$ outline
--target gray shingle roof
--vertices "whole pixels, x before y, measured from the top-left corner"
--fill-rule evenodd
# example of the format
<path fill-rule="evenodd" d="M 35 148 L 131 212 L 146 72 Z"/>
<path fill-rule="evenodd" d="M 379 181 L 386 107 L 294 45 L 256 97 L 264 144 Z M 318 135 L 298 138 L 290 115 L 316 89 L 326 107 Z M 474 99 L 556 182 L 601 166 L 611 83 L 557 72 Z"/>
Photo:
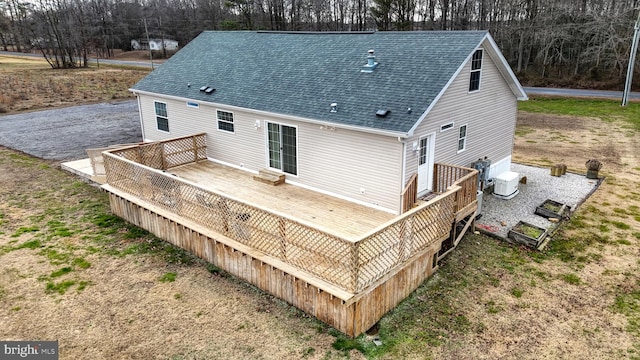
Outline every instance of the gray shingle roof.
<path fill-rule="evenodd" d="M 325 33 L 305 34 L 206 31 L 202 33 L 165 63 L 134 86 L 132 90 L 148 92 L 308 118 L 328 122 L 402 133 L 408 132 L 465 60 L 480 44 L 486 35 L 486 31 L 426 32 L 386 32 L 346 34 Z M 366 62 L 367 52 L 374 48 L 378 66 L 372 74 L 359 71 Z M 210 96 L 198 90 L 206 84 L 217 89 Z M 387 109 L 391 112 L 384 119 L 376 116 L 377 109 Z M 329 105 L 334 102 L 338 103 L 338 112 L 332 113 Z"/>

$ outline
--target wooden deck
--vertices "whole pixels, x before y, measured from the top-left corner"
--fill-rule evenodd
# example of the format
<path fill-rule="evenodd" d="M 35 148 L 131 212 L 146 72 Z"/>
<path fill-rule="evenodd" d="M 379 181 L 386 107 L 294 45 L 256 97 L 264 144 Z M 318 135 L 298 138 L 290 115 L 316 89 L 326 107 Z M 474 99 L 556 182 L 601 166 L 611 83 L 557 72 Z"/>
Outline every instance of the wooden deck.
<path fill-rule="evenodd" d="M 289 217 L 301 220 L 342 238 L 355 239 L 383 224 L 394 218 L 394 215 L 333 197 L 286 183 L 278 186 L 273 186 L 253 180 L 251 173 L 205 160 L 197 163 L 188 164 L 170 169 L 171 173 L 197 184 L 205 189 L 215 192 L 224 194 L 237 200 L 264 208 L 268 208 Z"/>
<path fill-rule="evenodd" d="M 205 133 L 192 136 L 108 151 L 104 155 L 107 184 L 102 186 L 109 194 L 112 212 L 117 215 L 186 250 L 284 300 L 351 336 L 357 336 L 371 327 L 386 313 L 397 305 L 437 269 L 439 260 L 459 242 L 472 220 L 476 207 L 477 170 L 442 164 L 435 164 L 434 188 L 438 194 L 427 201 L 419 201 L 402 215 L 396 216 L 287 184 L 273 186 L 252 180 L 252 173 L 219 165 L 206 160 Z M 464 217 L 467 225 L 460 233 L 455 232 L 457 223 Z"/>

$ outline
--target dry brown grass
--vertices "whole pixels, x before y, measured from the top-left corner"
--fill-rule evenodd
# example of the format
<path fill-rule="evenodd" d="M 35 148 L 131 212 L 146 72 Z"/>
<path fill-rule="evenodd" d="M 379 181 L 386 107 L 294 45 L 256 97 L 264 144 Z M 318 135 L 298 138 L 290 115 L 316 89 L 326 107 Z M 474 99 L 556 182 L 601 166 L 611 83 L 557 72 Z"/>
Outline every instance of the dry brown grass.
<path fill-rule="evenodd" d="M 54 70 L 43 60 L 37 59 L 0 56 L 0 77 L 4 83 L 0 90 L 0 113 L 10 113 L 76 105 L 95 102 L 101 102 L 134 98 L 128 89 L 148 73 L 147 69 L 132 69 L 109 66 L 93 67 L 85 69 Z"/>
<path fill-rule="evenodd" d="M 202 264 L 175 249 L 109 215 L 105 195 L 45 162 L 5 149 L 0 149 L 0 339 L 59 339 L 63 358 L 281 359 L 362 358 L 362 353 L 337 351 L 331 346 L 336 339 L 327 327 L 274 298 Z M 602 121 L 596 118 L 520 113 L 514 160 L 544 166 L 565 162 L 571 170 L 584 173 L 584 161 L 594 157 L 604 162 L 601 174 L 608 177 L 598 191 L 581 206 L 568 225 L 555 235 L 548 250 L 542 254 L 477 235 L 469 235 L 443 263 L 439 271 L 379 324 L 384 347 L 376 348 L 366 336 L 354 342 L 342 341 L 339 348 L 360 347 L 368 356 L 392 359 L 640 359 L 640 188 L 640 150 L 636 131 L 625 121 Z M 169 273 L 176 273 L 176 281 L 161 281 Z M 69 273 L 53 277 L 61 268 L 70 268 Z M 77 258 L 91 264 L 86 269 Z"/>
<path fill-rule="evenodd" d="M 31 339 L 59 340 L 62 359 L 194 359 L 291 359 L 342 356 L 330 346 L 334 338 L 327 333 L 327 327 L 280 301 L 246 284 L 206 267 L 176 248 L 164 245 L 146 233 L 127 225 L 109 213 L 105 194 L 46 162 L 0 147 L 0 340 Z M 166 273 L 176 273 L 175 281 L 163 281 Z M 65 268 L 69 269 L 65 274 L 56 276 L 55 272 Z M 62 291 L 64 282 L 69 287 Z"/>

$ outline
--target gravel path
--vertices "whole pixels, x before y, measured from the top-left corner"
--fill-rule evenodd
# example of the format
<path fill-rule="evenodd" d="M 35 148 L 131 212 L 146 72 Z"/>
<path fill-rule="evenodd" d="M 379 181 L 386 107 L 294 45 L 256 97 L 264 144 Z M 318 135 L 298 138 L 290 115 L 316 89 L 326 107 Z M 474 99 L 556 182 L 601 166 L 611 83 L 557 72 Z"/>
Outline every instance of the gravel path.
<path fill-rule="evenodd" d="M 95 104 L 25 113 L 0 117 L 0 145 L 19 150 L 31 155 L 45 159 L 63 161 L 87 158 L 86 149 L 118 144 L 137 142 L 142 140 L 139 116 L 136 100 L 121 102 Z"/>
<path fill-rule="evenodd" d="M 506 238 L 509 229 L 513 227 L 520 220 L 548 229 L 554 224 L 545 218 L 534 214 L 536 207 L 548 199 L 565 204 L 571 207 L 571 211 L 575 210 L 578 204 L 582 203 L 596 187 L 598 182 L 587 178 L 583 175 L 567 173 L 560 177 L 550 176 L 550 168 L 540 168 L 513 163 L 510 170 L 520 174 L 520 178 L 527 176 L 527 184 L 519 184 L 520 193 L 510 200 L 503 200 L 487 194 L 483 195 L 482 210 L 482 217 L 477 221 L 477 225 L 487 231 L 502 237 Z"/>

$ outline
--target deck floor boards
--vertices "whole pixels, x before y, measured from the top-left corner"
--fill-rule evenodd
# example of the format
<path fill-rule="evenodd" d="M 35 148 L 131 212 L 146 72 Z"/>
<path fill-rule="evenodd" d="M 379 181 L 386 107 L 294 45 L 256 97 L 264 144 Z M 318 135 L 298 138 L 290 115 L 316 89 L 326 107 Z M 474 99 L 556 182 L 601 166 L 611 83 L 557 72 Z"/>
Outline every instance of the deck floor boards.
<path fill-rule="evenodd" d="M 247 203 L 254 204 L 263 208 L 270 209 L 313 224 L 317 224 L 322 228 L 331 229 L 331 233 L 341 237 L 355 239 L 392 219 L 394 215 L 286 183 L 275 186 L 253 180 L 253 173 L 236 169 L 209 161 L 201 161 L 197 163 L 172 168 L 169 172 L 197 184 L 205 189 L 228 195 Z"/>

